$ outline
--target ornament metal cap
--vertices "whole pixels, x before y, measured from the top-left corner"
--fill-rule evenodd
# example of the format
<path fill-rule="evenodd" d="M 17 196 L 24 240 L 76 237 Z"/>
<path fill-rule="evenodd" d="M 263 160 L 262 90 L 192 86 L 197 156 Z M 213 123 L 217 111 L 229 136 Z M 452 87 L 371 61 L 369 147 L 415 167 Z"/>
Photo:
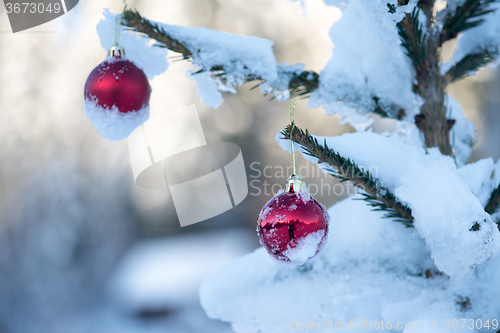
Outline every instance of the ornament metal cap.
<path fill-rule="evenodd" d="M 291 192 L 289 191 L 297 192 L 307 190 L 307 185 L 297 173 L 294 173 L 288 177 L 285 188 L 286 192 Z"/>
<path fill-rule="evenodd" d="M 120 57 L 125 56 L 125 51 L 123 47 L 119 45 L 113 45 L 108 51 L 108 56 L 113 57 Z"/>

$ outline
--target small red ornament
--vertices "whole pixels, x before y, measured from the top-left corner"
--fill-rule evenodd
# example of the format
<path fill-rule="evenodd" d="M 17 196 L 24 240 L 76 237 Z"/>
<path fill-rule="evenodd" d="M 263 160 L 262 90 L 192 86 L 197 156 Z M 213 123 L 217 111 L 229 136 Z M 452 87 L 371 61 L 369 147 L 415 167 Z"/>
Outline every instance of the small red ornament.
<path fill-rule="evenodd" d="M 85 111 L 96 129 L 106 138 L 113 140 L 120 140 L 126 137 L 137 127 L 146 121 L 149 117 L 149 103 L 151 92 L 149 81 L 144 72 L 131 61 L 124 57 L 124 50 L 119 46 L 115 46 L 110 49 L 108 57 L 92 71 L 87 79 L 84 90 L 85 104 Z"/>
<path fill-rule="evenodd" d="M 257 231 L 262 244 L 270 255 L 279 260 L 296 264 L 301 264 L 311 259 L 320 252 L 327 239 L 328 232 L 329 216 L 325 207 L 313 198 L 298 175 L 292 175 L 287 182 L 287 189 L 278 193 L 264 206 L 259 216 Z M 300 190 L 295 191 L 294 186 Z"/>
<path fill-rule="evenodd" d="M 257 231 L 261 243 L 270 255 L 276 259 L 294 264 L 301 264 L 310 260 L 320 252 L 326 242 L 328 234 L 329 215 L 325 207 L 313 198 L 308 191 L 303 179 L 295 171 L 295 155 L 294 142 L 291 138 L 295 128 L 294 115 L 296 103 L 290 100 L 290 118 L 291 122 L 290 130 L 291 175 L 287 180 L 285 190 L 277 193 L 263 208 L 259 215 Z"/>
<path fill-rule="evenodd" d="M 149 105 L 151 90 L 149 82 L 144 72 L 128 59 L 119 56 L 117 57 L 109 57 L 95 68 L 90 74 L 85 85 L 85 98 L 88 100 L 95 99 L 98 105 L 103 108 L 110 109 L 116 106 L 118 110 L 123 113 L 137 111 Z"/>

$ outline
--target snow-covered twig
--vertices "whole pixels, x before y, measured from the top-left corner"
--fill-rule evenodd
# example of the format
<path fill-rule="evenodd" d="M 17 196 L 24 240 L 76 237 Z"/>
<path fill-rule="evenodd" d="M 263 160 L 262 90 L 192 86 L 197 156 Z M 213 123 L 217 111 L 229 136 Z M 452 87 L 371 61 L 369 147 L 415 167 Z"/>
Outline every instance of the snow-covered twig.
<path fill-rule="evenodd" d="M 127 10 L 124 12 L 122 24 L 132 30 L 142 34 L 158 42 L 155 46 L 163 47 L 183 55 L 184 59 L 190 59 L 193 55 L 188 45 L 173 37 L 160 25 L 143 17 L 135 10 Z M 302 71 L 298 73 L 293 73 L 288 85 L 288 89 L 290 92 L 290 96 L 304 96 L 309 94 L 318 87 L 319 75 L 313 71 Z M 222 66 L 215 66 L 209 69 L 209 70 L 219 76 L 225 75 L 225 68 Z M 240 79 L 245 82 L 258 81 L 265 81 L 261 76 L 250 75 Z M 200 73 L 206 70 L 203 68 Z"/>
<path fill-rule="evenodd" d="M 446 83 L 448 84 L 471 75 L 474 75 L 479 68 L 484 67 L 494 60 L 498 56 L 498 52 L 495 50 L 491 50 L 486 49 L 479 52 L 475 53 L 468 54 L 450 68 L 445 75 Z"/>
<path fill-rule="evenodd" d="M 371 175 L 370 172 L 360 167 L 352 160 L 344 157 L 329 147 L 326 142 L 322 145 L 312 136 L 308 132 L 296 127 L 295 126 L 291 139 L 290 136 L 290 124 L 281 133 L 285 139 L 290 139 L 299 144 L 305 149 L 305 153 L 318 159 L 318 164 L 325 163 L 332 167 L 328 170 L 331 175 L 344 181 L 351 181 L 354 185 L 364 190 L 364 199 L 371 206 L 377 210 L 386 212 L 385 217 L 394 219 L 405 224 L 407 226 L 412 226 L 413 220 L 410 208 L 399 202 L 389 189 L 379 184 L 378 180 Z"/>
<path fill-rule="evenodd" d="M 440 45 L 449 40 L 457 37 L 459 33 L 480 25 L 485 21 L 480 17 L 495 11 L 487 6 L 497 0 L 466 0 L 462 5 L 456 7 L 454 12 L 447 15 L 442 29 L 440 35 Z"/>
<path fill-rule="evenodd" d="M 200 45 L 188 45 L 189 43 L 175 37 L 160 24 L 145 18 L 136 10 L 127 9 L 124 13 L 122 23 L 126 27 L 133 31 L 140 33 L 156 42 L 155 46 L 161 47 L 181 54 L 183 59 L 187 60 L 193 58 L 196 51 L 200 51 Z M 289 98 L 296 97 L 308 98 L 310 94 L 318 89 L 319 83 L 319 74 L 311 70 L 286 71 L 281 73 L 278 65 L 278 79 L 285 79 L 280 76 L 286 76 L 287 86 L 282 88 L 289 91 L 287 95 Z M 395 118 L 401 121 L 407 112 L 397 105 L 391 105 L 385 102 L 383 106 L 377 102 L 381 99 L 377 96 L 373 96 L 374 106 L 373 112 L 383 117 Z M 274 92 L 272 88 L 273 82 L 266 82 L 266 79 L 258 75 L 253 74 L 237 78 L 239 82 L 243 83 L 254 82 L 258 83 L 252 89 L 262 86 L 271 86 L 271 89 L 262 89 L 265 95 Z M 209 71 L 214 78 L 222 79 L 228 74 L 226 68 L 222 65 L 216 65 L 209 68 L 202 68 L 192 74 L 194 75 Z M 387 110 L 398 110 L 393 114 Z"/>

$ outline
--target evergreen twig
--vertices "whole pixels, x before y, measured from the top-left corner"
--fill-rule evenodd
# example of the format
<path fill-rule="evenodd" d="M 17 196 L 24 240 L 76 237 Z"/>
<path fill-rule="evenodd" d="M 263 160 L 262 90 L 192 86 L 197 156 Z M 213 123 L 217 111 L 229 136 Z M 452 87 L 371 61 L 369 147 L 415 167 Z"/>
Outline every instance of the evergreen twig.
<path fill-rule="evenodd" d="M 331 168 L 327 169 L 332 176 L 344 181 L 351 181 L 356 186 L 363 189 L 365 193 L 362 193 L 366 202 L 376 210 L 387 212 L 384 217 L 391 218 L 403 223 L 408 227 L 412 226 L 413 219 L 410 208 L 399 202 L 389 189 L 381 185 L 378 180 L 371 175 L 370 172 L 358 166 L 355 162 L 348 158 L 347 159 L 327 146 L 326 139 L 322 146 L 315 137 L 297 127 L 294 128 L 292 138 L 290 138 L 290 133 L 291 125 L 288 125 L 281 133 L 285 139 L 291 139 L 303 147 L 307 155 L 314 157 L 318 159 L 318 164 L 323 163 L 327 163 Z"/>
<path fill-rule="evenodd" d="M 417 74 L 425 71 L 429 67 L 427 57 L 428 53 L 427 46 L 427 36 L 424 31 L 423 25 L 419 22 L 418 17 L 419 9 L 416 7 L 410 14 L 406 14 L 404 19 L 396 25 L 398 30 L 402 45 L 407 55 L 411 60 L 413 65 L 417 72 Z"/>
<path fill-rule="evenodd" d="M 485 207 L 485 210 L 488 214 L 492 214 L 499 210 L 500 203 L 500 185 L 494 189 L 490 195 L 489 201 L 488 202 Z"/>
<path fill-rule="evenodd" d="M 445 75 L 446 83 L 448 84 L 468 76 L 475 72 L 480 68 L 486 66 L 498 56 L 498 52 L 486 50 L 480 52 L 468 54 L 458 62 L 451 67 Z"/>
<path fill-rule="evenodd" d="M 187 60 L 192 58 L 193 44 L 189 47 L 182 41 L 174 38 L 160 25 L 141 16 L 138 10 L 126 9 L 123 16 L 122 25 L 157 42 L 155 46 L 164 48 L 182 54 L 182 59 Z M 288 85 L 288 90 L 290 94 L 290 98 L 295 97 L 307 98 L 314 91 L 319 87 L 319 74 L 314 71 L 301 71 L 303 72 L 293 74 Z M 380 99 L 376 96 L 372 98 L 376 101 L 376 106 L 373 111 L 383 117 L 402 119 L 406 112 L 398 106 L 392 105 L 387 108 L 391 110 L 399 110 L 395 113 L 384 110 L 377 102 Z M 213 66 L 210 70 L 213 76 L 223 78 L 226 74 L 223 66 Z M 249 76 L 242 79 L 246 82 L 260 82 L 251 89 L 257 88 L 263 82 L 262 78 L 255 76 Z M 204 72 L 204 70 L 200 70 L 194 74 Z"/>
<path fill-rule="evenodd" d="M 184 59 L 188 59 L 192 58 L 192 53 L 188 47 L 181 41 L 174 38 L 167 33 L 165 29 L 156 23 L 145 18 L 136 10 L 127 9 L 124 13 L 123 17 L 122 24 L 130 29 L 156 41 L 155 46 L 166 48 L 174 52 L 181 53 Z M 319 74 L 313 71 L 305 71 L 293 75 L 289 82 L 290 97 L 304 96 L 308 95 L 318 88 L 319 80 Z M 224 76 L 225 72 L 223 66 L 215 66 L 209 70 L 219 76 Z M 258 81 L 262 81 L 262 78 L 254 76 L 243 78 L 245 82 Z"/>
<path fill-rule="evenodd" d="M 468 29 L 473 28 L 483 23 L 484 19 L 480 17 L 485 15 L 494 11 L 493 9 L 489 9 L 489 5 L 497 0 L 467 0 L 461 5 L 457 6 L 454 12 L 447 15 L 442 29 L 440 35 L 439 42 L 441 46 L 445 42 L 458 36 L 458 34 Z"/>

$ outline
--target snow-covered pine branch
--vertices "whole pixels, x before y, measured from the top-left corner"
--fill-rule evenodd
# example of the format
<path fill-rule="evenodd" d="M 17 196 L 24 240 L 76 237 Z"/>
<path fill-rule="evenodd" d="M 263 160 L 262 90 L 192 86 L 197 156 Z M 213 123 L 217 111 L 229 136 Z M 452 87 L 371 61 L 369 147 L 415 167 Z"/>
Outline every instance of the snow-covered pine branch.
<path fill-rule="evenodd" d="M 222 102 L 221 91 L 235 92 L 235 86 L 251 81 L 264 92 L 274 94 L 280 101 L 292 96 L 310 97 L 309 106 L 325 108 L 328 114 L 339 114 L 341 121 L 351 123 L 359 132 L 331 138 L 313 137 L 300 132 L 307 140 L 294 140 L 303 146 L 306 158 L 317 162 L 324 171 L 378 189 L 368 192 L 370 202 L 378 208 L 390 208 L 395 215 L 402 206 L 408 220 L 413 219 L 413 229 L 383 218 L 383 212 L 374 212 L 362 202 L 349 198 L 331 208 L 329 212 L 332 217 L 330 239 L 317 261 L 294 269 L 275 265 L 262 248 L 235 262 L 207 279 L 201 290 L 201 301 L 209 316 L 232 322 L 238 332 L 279 332 L 288 330 L 290 319 L 348 321 L 359 317 L 376 321 L 426 322 L 470 318 L 485 320 L 498 317 L 500 293 L 497 286 L 500 279 L 500 238 L 497 226 L 500 197 L 500 164 L 487 159 L 466 165 L 476 139 L 474 125 L 466 119 L 459 103 L 445 93 L 447 85 L 464 77 L 474 75 L 479 68 L 497 62 L 500 49 L 500 0 L 447 0 L 447 8 L 435 15 L 435 0 L 323 0 L 328 4 L 340 6 L 344 15 L 331 27 L 330 34 L 334 48 L 332 58 L 320 74 L 304 70 L 304 65 L 277 64 L 273 54 L 271 41 L 213 31 L 203 28 L 187 28 L 152 22 L 133 11 L 126 11 L 122 24 L 130 28 L 130 35 L 147 37 L 142 45 L 153 50 L 147 38 L 154 40 L 158 50 L 169 49 L 192 61 L 196 69 L 190 76 L 197 84 L 204 103 L 215 108 Z M 396 133 L 378 134 L 363 130 L 369 127 L 374 113 L 398 119 Z M 443 43 L 458 37 L 457 49 L 451 61 L 443 64 L 440 55 Z M 370 179 L 360 166 L 376 166 L 378 174 Z M 350 177 L 350 170 L 362 172 L 360 178 Z M 103 22 L 113 24 L 116 17 L 108 15 Z M 289 140 L 279 140 L 283 148 L 288 149 Z M 246 306 L 235 306 L 235 294 L 238 301 Z M 394 199 L 384 201 L 382 194 Z"/>
<path fill-rule="evenodd" d="M 439 43 L 440 45 L 449 40 L 456 38 L 458 34 L 475 27 L 479 26 L 485 22 L 484 15 L 495 12 L 495 9 L 489 6 L 497 0 L 466 0 L 458 1 L 448 1 L 448 9 L 442 14 L 445 14 L 443 26 L 440 30 L 439 39 Z"/>
<path fill-rule="evenodd" d="M 251 89 L 259 87 L 265 95 L 272 94 L 280 101 L 293 97 L 308 97 L 319 88 L 319 76 L 316 72 L 304 69 L 304 64 L 289 65 L 285 63 L 281 64 L 276 64 L 272 50 L 272 42 L 258 38 L 238 36 L 232 34 L 215 31 L 203 28 L 187 28 L 154 22 L 145 18 L 135 10 L 125 10 L 122 23 L 131 30 L 139 33 L 155 41 L 155 45 L 181 54 L 183 59 L 190 59 L 198 69 L 190 75 L 196 82 L 205 104 L 214 107 L 218 107 L 222 101 L 222 97 L 217 91 L 236 93 L 233 86 L 251 82 L 259 83 Z M 367 113 L 373 112 L 383 117 L 402 119 L 405 114 L 404 108 L 395 102 L 391 102 L 383 96 L 379 97 L 374 92 L 367 97 Z M 210 91 L 218 97 L 212 97 L 207 96 Z M 204 38 L 194 38 L 200 35 L 202 30 Z M 357 89 L 355 85 L 350 86 L 353 91 Z M 335 101 L 342 99 L 339 95 Z"/>
<path fill-rule="evenodd" d="M 363 190 L 364 200 L 368 202 L 375 210 L 387 212 L 384 217 L 391 218 L 403 223 L 407 226 L 412 226 L 413 218 L 411 214 L 411 209 L 400 202 L 388 188 L 381 185 L 376 177 L 373 176 L 369 171 L 357 165 L 355 161 L 344 157 L 334 150 L 328 147 L 326 138 L 322 146 L 317 139 L 309 134 L 306 129 L 305 133 L 302 129 L 295 127 L 290 137 L 291 124 L 282 131 L 282 139 L 291 140 L 301 145 L 303 153 L 316 159 L 317 164 L 327 164 L 330 166 L 323 169 L 334 177 L 341 179 L 341 181 L 350 181 L 356 186 Z"/>
<path fill-rule="evenodd" d="M 272 42 L 264 39 L 252 37 L 246 37 L 211 30 L 204 28 L 189 28 L 157 23 L 142 17 L 136 10 L 125 10 L 122 24 L 130 29 L 156 41 L 155 46 L 162 47 L 181 54 L 184 59 L 190 59 L 197 68 L 191 75 L 198 85 L 216 85 L 217 90 L 235 93 L 234 86 L 249 82 L 258 82 L 263 92 L 274 94 L 280 101 L 293 96 L 303 96 L 311 93 L 318 85 L 318 74 L 313 71 L 304 71 L 304 65 L 300 64 L 295 65 L 277 64 L 272 51 Z M 211 107 L 218 107 L 223 98 L 221 97 L 216 99 L 220 103 L 212 103 Z"/>

